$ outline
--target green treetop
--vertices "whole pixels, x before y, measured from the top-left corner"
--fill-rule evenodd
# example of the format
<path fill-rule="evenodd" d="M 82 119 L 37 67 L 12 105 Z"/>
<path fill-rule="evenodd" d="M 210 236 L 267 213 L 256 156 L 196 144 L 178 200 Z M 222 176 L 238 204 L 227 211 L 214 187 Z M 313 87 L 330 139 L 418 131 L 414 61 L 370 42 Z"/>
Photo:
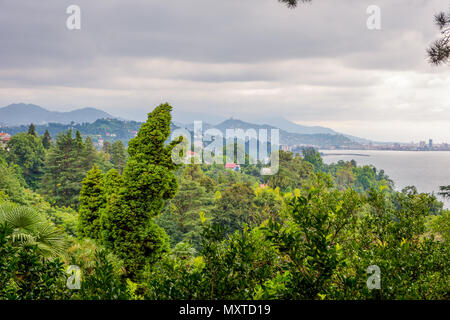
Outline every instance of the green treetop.
<path fill-rule="evenodd" d="M 114 142 L 111 148 L 111 162 L 116 170 L 118 170 L 120 174 L 122 174 L 126 164 L 128 156 L 124 145 L 122 141 L 118 140 L 119 141 Z"/>
<path fill-rule="evenodd" d="M 157 260 L 168 248 L 167 236 L 163 230 L 155 224 L 153 220 L 160 212 L 164 204 L 164 200 L 172 198 L 177 190 L 177 182 L 174 172 L 177 167 L 171 160 L 172 150 L 182 139 L 174 141 L 168 145 L 164 145 L 170 134 L 171 113 L 172 107 L 167 104 L 162 104 L 149 113 L 147 122 L 143 124 L 137 136 L 130 141 L 128 149 L 130 156 L 123 174 L 123 185 L 117 193 L 109 196 L 104 222 L 104 238 L 107 245 L 113 249 L 117 255 L 125 261 L 127 270 L 131 275 L 135 274 L 145 266 Z"/>
<path fill-rule="evenodd" d="M 34 124 L 32 122 L 30 126 L 29 125 L 28 134 L 35 136 L 36 138 L 37 136 L 36 129 Z"/>
<path fill-rule="evenodd" d="M 105 141 L 103 145 L 102 150 L 103 152 L 110 155 L 112 152 L 112 147 L 110 142 L 106 141 Z"/>
<path fill-rule="evenodd" d="M 25 133 L 21 133 L 12 137 L 7 146 L 8 150 L 7 157 L 8 162 L 18 165 L 21 168 L 24 179 L 30 188 L 35 189 L 38 187 L 42 176 L 45 156 L 45 151 L 40 139 L 33 135 Z"/>
<path fill-rule="evenodd" d="M 49 149 L 51 146 L 52 145 L 51 138 L 50 134 L 48 130 L 47 129 L 42 137 L 42 143 L 45 149 Z"/>
<path fill-rule="evenodd" d="M 94 239 L 99 239 L 101 235 L 100 224 L 100 215 L 101 211 L 106 205 L 103 182 L 104 175 L 97 165 L 95 165 L 87 174 L 83 181 L 79 199 L 80 203 L 79 216 L 79 235 L 83 237 L 88 237 Z"/>

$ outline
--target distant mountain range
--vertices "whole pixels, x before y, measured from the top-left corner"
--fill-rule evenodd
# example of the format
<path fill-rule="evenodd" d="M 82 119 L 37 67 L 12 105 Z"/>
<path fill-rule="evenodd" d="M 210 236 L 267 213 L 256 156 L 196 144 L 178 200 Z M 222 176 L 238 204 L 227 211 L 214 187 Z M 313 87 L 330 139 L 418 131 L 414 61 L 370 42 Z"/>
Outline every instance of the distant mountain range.
<path fill-rule="evenodd" d="M 70 112 L 53 112 L 36 105 L 20 103 L 22 104 L 12 104 L 0 109 L 0 125 L 9 127 L 8 131 L 13 134 L 25 131 L 30 123 L 34 123 L 39 131 L 49 130 L 53 136 L 58 132 L 66 130 L 71 127 L 86 135 L 108 136 L 107 140 L 111 139 L 111 135 L 116 139 L 126 140 L 132 137 L 132 132 L 139 128 L 141 122 L 129 121 L 124 121 L 101 110 L 93 108 L 78 109 Z M 207 123 L 202 124 L 203 132 L 214 127 L 226 135 L 226 129 L 241 129 L 245 130 L 252 129 L 267 129 L 270 136 L 270 129 L 280 128 L 280 144 L 287 145 L 313 145 L 321 147 L 346 146 L 367 142 L 368 140 L 342 134 L 326 127 L 300 125 L 282 118 L 275 118 L 267 120 L 254 121 L 258 123 L 253 123 L 231 118 L 214 125 Z M 181 127 L 193 132 L 193 123 L 189 124 L 174 122 L 172 128 Z"/>
<path fill-rule="evenodd" d="M 79 109 L 68 112 L 62 112 L 50 111 L 36 105 L 19 103 L 20 104 L 12 104 L 2 108 L 0 108 L 0 125 L 7 126 L 13 126 L 28 125 L 33 122 L 36 125 L 42 125 L 50 123 L 54 123 L 69 124 L 73 122 L 78 123 L 90 123 L 103 118 L 116 118 L 105 112 L 94 108 L 87 108 Z"/>
<path fill-rule="evenodd" d="M 332 129 L 324 127 L 318 126 L 309 126 L 297 124 L 286 119 L 281 117 L 276 117 L 269 119 L 252 121 L 259 124 L 270 124 L 270 125 L 284 130 L 288 132 L 302 134 L 340 134 Z"/>
<path fill-rule="evenodd" d="M 216 125 L 212 125 L 207 123 L 202 123 L 202 128 L 203 132 L 212 128 L 217 129 L 225 135 L 227 129 L 244 129 L 242 130 L 254 129 L 257 131 L 261 129 L 266 129 L 269 137 L 271 129 L 279 129 L 280 139 L 280 144 L 292 146 L 295 145 L 311 145 L 323 147 L 338 146 L 348 146 L 353 145 L 356 143 L 351 139 L 330 129 L 318 127 L 314 127 L 317 129 L 312 129 L 312 127 L 302 126 L 291 123 L 290 129 L 296 129 L 297 132 L 290 132 L 281 127 L 265 124 L 257 124 L 241 121 L 243 120 L 232 119 L 228 119 Z M 184 125 L 180 123 L 175 123 L 176 126 L 183 127 L 192 132 L 194 131 L 194 124 Z M 297 133 L 302 131 L 302 127 L 308 132 L 319 132 L 317 133 Z"/>

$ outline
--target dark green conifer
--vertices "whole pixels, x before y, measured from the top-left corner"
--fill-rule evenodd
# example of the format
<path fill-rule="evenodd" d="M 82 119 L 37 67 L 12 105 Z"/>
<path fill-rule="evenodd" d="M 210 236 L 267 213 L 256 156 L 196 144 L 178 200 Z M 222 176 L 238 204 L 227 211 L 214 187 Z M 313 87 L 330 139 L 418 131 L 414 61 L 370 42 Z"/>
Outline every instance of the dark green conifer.
<path fill-rule="evenodd" d="M 47 129 L 42 137 L 42 143 L 45 149 L 49 149 L 51 146 L 52 145 L 51 138 L 50 134 L 48 130 Z"/>
<path fill-rule="evenodd" d="M 170 134 L 171 112 L 172 108 L 169 104 L 162 104 L 149 114 L 147 122 L 143 124 L 136 138 L 131 140 L 129 146 L 130 157 L 123 174 L 123 185 L 116 193 L 109 196 L 104 222 L 104 239 L 108 246 L 125 262 L 127 271 L 130 275 L 134 275 L 146 265 L 154 263 L 168 248 L 168 239 L 163 229 L 156 225 L 154 219 L 160 212 L 164 204 L 164 200 L 172 198 L 177 190 L 177 183 L 174 172 L 177 167 L 173 162 L 171 156 L 172 150 L 182 139 L 178 139 L 168 145 L 164 145 Z"/>
<path fill-rule="evenodd" d="M 32 135 L 36 137 L 37 137 L 36 128 L 35 130 L 35 125 L 32 123 L 31 123 L 28 130 L 28 134 Z"/>
<path fill-rule="evenodd" d="M 115 169 L 121 174 L 122 174 L 126 164 L 127 160 L 127 153 L 124 145 L 122 141 L 118 140 L 112 145 L 111 162 L 114 166 Z"/>
<path fill-rule="evenodd" d="M 97 165 L 94 165 L 83 180 L 79 200 L 80 203 L 78 225 L 79 235 L 82 237 L 88 237 L 94 239 L 101 239 L 100 218 L 102 210 L 106 204 L 104 185 L 104 175 Z"/>

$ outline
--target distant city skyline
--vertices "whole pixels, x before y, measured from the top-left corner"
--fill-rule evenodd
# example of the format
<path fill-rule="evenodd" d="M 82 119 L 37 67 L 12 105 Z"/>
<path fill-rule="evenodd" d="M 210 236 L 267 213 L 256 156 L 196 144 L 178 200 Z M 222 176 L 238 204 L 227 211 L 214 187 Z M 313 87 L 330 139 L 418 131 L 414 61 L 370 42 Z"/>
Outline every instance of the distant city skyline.
<path fill-rule="evenodd" d="M 382 0 L 314 1 L 291 10 L 274 0 L 232 0 L 217 2 L 212 6 L 210 0 L 172 1 L 156 0 L 148 2 L 138 0 L 97 2 L 80 0 L 76 3 L 81 9 L 81 30 L 66 29 L 66 8 L 73 3 L 69 1 L 30 2 L 21 0 L 3 0 L 0 15 L 0 107 L 19 102 L 36 104 L 54 111 L 67 111 L 79 108 L 94 107 L 123 118 L 143 121 L 146 113 L 162 102 L 170 102 L 174 108 L 174 121 L 191 122 L 197 115 L 202 120 L 212 119 L 216 122 L 232 117 L 248 121 L 281 117 L 303 125 L 327 127 L 339 132 L 377 141 L 419 142 L 433 139 L 434 143 L 450 142 L 450 68 L 446 66 L 437 67 L 429 65 L 426 59 L 426 49 L 439 35 L 433 20 L 433 14 L 449 8 L 442 0 Z M 381 10 L 381 30 L 368 30 L 366 9 L 375 3 Z"/>

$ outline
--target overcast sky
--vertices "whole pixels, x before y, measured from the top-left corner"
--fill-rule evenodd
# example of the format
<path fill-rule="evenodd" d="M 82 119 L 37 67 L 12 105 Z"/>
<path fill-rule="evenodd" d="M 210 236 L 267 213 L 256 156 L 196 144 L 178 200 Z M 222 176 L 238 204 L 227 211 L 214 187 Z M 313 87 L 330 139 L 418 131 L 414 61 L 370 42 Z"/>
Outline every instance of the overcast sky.
<path fill-rule="evenodd" d="M 46 1 L 0 0 L 0 106 L 21 102 L 36 104 L 51 110 L 64 111 L 87 106 L 99 108 L 115 115 L 130 119 L 144 120 L 146 113 L 159 103 L 167 101 L 174 105 L 175 120 L 182 121 L 205 115 L 211 120 L 232 117 L 248 120 L 281 117 L 303 124 L 327 126 L 341 132 L 376 140 L 409 142 L 430 139 L 450 142 L 450 66 L 432 67 L 426 62 L 426 47 L 439 36 L 433 21 L 433 14 L 450 8 L 449 0 L 317 0 L 291 11 L 275 0 L 67 0 Z M 67 30 L 66 25 L 66 9 L 71 3 L 81 7 L 81 30 Z M 381 30 L 369 30 L 365 24 L 369 16 L 366 11 L 371 4 L 381 7 Z"/>

